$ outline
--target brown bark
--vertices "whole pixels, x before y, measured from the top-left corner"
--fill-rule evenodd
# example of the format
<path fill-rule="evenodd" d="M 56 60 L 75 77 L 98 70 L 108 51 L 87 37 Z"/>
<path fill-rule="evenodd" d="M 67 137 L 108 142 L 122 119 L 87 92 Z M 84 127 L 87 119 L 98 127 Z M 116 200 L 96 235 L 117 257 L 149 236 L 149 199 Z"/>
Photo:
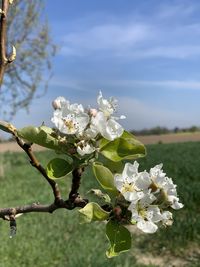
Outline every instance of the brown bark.
<path fill-rule="evenodd" d="M 1 14 L 0 19 L 0 87 L 1 87 L 3 80 L 4 73 L 7 65 L 8 64 L 8 60 L 6 56 L 6 37 L 7 31 L 6 33 L 7 27 L 7 16 L 9 5 L 9 0 L 2 0 Z"/>

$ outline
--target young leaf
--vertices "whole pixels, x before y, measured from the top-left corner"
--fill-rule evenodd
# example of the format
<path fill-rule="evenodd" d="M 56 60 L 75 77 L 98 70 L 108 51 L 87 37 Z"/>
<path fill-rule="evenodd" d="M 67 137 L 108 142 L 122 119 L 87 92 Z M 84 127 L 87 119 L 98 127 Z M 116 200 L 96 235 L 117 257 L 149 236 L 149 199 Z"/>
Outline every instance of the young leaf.
<path fill-rule="evenodd" d="M 59 143 L 59 142 L 53 135 L 54 131 L 50 128 L 45 126 L 37 127 L 30 126 L 17 130 L 17 132 L 18 136 L 28 141 L 50 149 L 58 150 L 62 149 L 62 147 L 63 145 Z"/>
<path fill-rule="evenodd" d="M 118 190 L 116 188 L 114 184 L 114 177 L 111 171 L 107 168 L 102 165 L 96 164 L 94 162 L 93 167 L 93 171 L 96 178 L 99 183 L 102 187 L 104 189 L 109 192 L 117 195 L 118 194 Z"/>
<path fill-rule="evenodd" d="M 67 162 L 67 161 L 61 158 L 55 158 L 49 162 L 46 169 L 47 174 L 50 178 L 55 179 L 62 177 L 68 174 L 72 171 L 72 165 Z"/>
<path fill-rule="evenodd" d="M 109 212 L 107 212 L 100 207 L 97 203 L 92 202 L 90 203 L 89 203 L 83 208 L 79 210 L 81 221 L 88 223 L 90 223 L 92 221 L 102 221 L 107 220 L 109 216 Z"/>
<path fill-rule="evenodd" d="M 116 222 L 110 220 L 107 224 L 106 227 L 106 234 L 108 239 L 110 243 L 110 246 L 106 252 L 107 257 L 110 258 L 116 256 L 117 256 L 121 253 L 127 251 L 131 248 L 131 235 L 129 231 L 123 226 Z"/>
<path fill-rule="evenodd" d="M 100 152 L 107 158 L 115 162 L 116 162 L 127 159 L 135 159 L 139 157 L 142 157 L 146 155 L 146 151 L 144 146 L 140 141 L 136 140 L 134 136 L 130 133 L 126 131 L 125 130 L 123 134 L 121 137 L 111 141 L 105 139 L 101 139 L 100 144 Z"/>

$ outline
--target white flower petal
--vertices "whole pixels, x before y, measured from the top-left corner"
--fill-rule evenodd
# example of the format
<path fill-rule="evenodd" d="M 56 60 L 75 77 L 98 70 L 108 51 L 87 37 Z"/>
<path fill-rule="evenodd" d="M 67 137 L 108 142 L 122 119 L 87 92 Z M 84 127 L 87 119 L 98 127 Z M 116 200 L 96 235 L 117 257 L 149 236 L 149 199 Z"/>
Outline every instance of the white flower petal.
<path fill-rule="evenodd" d="M 96 149 L 92 146 L 88 144 L 83 146 L 79 146 L 77 147 L 77 151 L 81 156 L 85 156 L 84 155 L 93 153 L 95 150 Z"/>
<path fill-rule="evenodd" d="M 145 170 L 144 172 L 140 172 L 138 175 L 138 177 L 135 183 L 135 184 L 139 189 L 144 190 L 148 189 L 151 183 L 151 180 L 148 173 Z"/>
<path fill-rule="evenodd" d="M 123 176 L 124 181 L 133 182 L 135 182 L 135 176 L 139 175 L 138 174 L 138 166 L 139 166 L 138 162 L 135 161 L 134 164 L 128 163 L 126 163 L 124 169 L 122 173 L 122 178 Z"/>
<path fill-rule="evenodd" d="M 184 205 L 183 204 L 179 202 L 179 198 L 174 196 L 168 196 L 168 200 L 171 204 L 170 205 L 173 209 L 177 210 L 183 208 Z"/>
<path fill-rule="evenodd" d="M 137 192 L 135 191 L 130 192 L 132 191 L 127 191 L 123 193 L 124 198 L 128 201 L 131 202 L 135 203 L 139 200 L 139 196 Z"/>
<path fill-rule="evenodd" d="M 140 205 L 143 207 L 149 207 L 153 202 L 154 200 L 155 202 L 156 198 L 152 193 L 148 192 L 149 193 L 146 193 L 142 199 L 140 201 Z"/>
<path fill-rule="evenodd" d="M 140 220 L 137 224 L 137 227 L 145 233 L 155 233 L 157 231 L 158 227 L 157 225 L 150 221 L 141 220 L 141 222 Z"/>
<path fill-rule="evenodd" d="M 111 141 L 121 136 L 122 135 L 124 130 L 122 126 L 114 120 L 113 119 L 109 119 L 106 124 L 105 126 L 107 127 L 102 128 L 102 129 L 101 133 L 103 137 Z"/>
<path fill-rule="evenodd" d="M 146 216 L 148 220 L 154 222 L 158 222 L 162 220 L 163 218 L 163 217 L 158 206 L 149 206 L 147 210 L 147 216 Z"/>
<path fill-rule="evenodd" d="M 96 128 L 99 133 L 106 139 L 111 141 L 121 136 L 123 132 L 124 131 L 122 126 L 114 120 L 112 119 L 107 119 L 103 112 L 99 111 L 94 118 L 93 116 L 91 120 L 91 126 L 92 124 L 94 128 Z"/>
<path fill-rule="evenodd" d="M 103 112 L 106 117 L 108 117 L 114 113 L 116 109 L 117 105 L 117 100 L 115 98 L 111 98 L 108 100 L 103 98 L 102 93 L 100 90 L 98 97 L 97 98 L 97 102 L 99 106 L 99 109 Z"/>

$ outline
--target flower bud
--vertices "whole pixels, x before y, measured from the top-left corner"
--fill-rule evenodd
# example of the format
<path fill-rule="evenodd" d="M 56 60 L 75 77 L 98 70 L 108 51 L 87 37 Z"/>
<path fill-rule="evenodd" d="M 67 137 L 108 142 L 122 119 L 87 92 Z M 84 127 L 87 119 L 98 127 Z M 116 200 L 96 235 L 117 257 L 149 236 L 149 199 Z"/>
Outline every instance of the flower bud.
<path fill-rule="evenodd" d="M 52 104 L 53 108 L 56 110 L 57 109 L 61 109 L 61 106 L 60 101 L 58 101 L 57 99 L 53 101 Z"/>
<path fill-rule="evenodd" d="M 52 103 L 53 108 L 56 110 L 57 109 L 61 109 L 63 105 L 63 104 L 67 103 L 66 99 L 63 97 L 60 96 L 56 98 Z"/>
<path fill-rule="evenodd" d="M 93 117 L 97 117 L 96 116 L 98 112 L 97 109 L 90 109 L 89 112 L 89 114 L 93 116 Z"/>

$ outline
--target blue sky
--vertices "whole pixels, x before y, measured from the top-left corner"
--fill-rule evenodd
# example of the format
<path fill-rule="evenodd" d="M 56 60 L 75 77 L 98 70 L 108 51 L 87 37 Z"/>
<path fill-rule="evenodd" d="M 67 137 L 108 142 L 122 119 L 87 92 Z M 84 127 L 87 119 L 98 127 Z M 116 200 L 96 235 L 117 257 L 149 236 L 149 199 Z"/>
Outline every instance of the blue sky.
<path fill-rule="evenodd" d="M 186 127 L 194 125 L 200 125 L 200 13 L 200 1 L 188 0 L 175 1 L 171 0 L 145 0 L 141 1 L 131 0 L 66 0 L 55 1 L 45 0 L 46 6 L 45 12 L 49 22 L 53 40 L 59 47 L 58 53 L 53 60 L 53 76 L 49 83 L 48 93 L 43 97 L 34 101 L 30 107 L 30 115 L 21 110 L 12 122 L 18 127 L 22 127 L 26 125 L 40 125 L 43 120 L 49 126 L 52 114 L 51 101 L 57 96 L 64 96 L 73 102 L 83 103 L 85 105 L 95 106 L 97 93 L 101 90 L 106 97 L 115 96 L 119 101 L 119 113 L 128 116 L 122 123 L 126 129 L 139 129 L 157 126 L 177 127 Z M 43 89 L 39 88 L 38 92 Z"/>

